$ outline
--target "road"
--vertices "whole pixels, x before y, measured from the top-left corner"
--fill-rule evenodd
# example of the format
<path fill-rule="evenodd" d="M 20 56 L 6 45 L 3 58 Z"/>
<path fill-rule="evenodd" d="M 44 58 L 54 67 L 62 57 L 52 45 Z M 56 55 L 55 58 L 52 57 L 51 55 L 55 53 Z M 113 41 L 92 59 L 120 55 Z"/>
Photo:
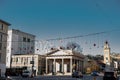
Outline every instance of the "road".
<path fill-rule="evenodd" d="M 82 78 L 73 78 L 70 76 L 39 76 L 32 78 L 28 78 L 16 77 L 12 77 L 11 76 L 12 80 L 93 80 L 93 77 L 91 76 L 85 76 Z M 96 76 L 96 80 L 103 80 L 102 76 L 98 76 L 97 78 Z"/>

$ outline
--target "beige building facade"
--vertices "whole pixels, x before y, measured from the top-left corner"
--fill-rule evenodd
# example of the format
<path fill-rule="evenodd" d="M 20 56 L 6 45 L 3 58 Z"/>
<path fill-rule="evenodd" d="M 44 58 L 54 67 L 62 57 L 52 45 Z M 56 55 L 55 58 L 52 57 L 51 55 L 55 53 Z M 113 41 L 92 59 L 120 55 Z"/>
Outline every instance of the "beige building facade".
<path fill-rule="evenodd" d="M 41 73 L 45 71 L 45 59 L 43 55 L 33 54 L 26 54 L 20 55 L 16 54 L 18 55 L 12 55 L 12 63 L 11 67 L 14 68 L 23 68 L 23 67 L 27 69 L 28 70 L 32 71 L 32 69 L 35 71 L 36 75 L 43 74 Z"/>
<path fill-rule="evenodd" d="M 46 74 L 49 75 L 71 75 L 73 71 L 79 71 L 83 72 L 83 65 L 84 57 L 82 53 L 81 55 L 81 53 L 70 50 L 63 50 L 59 49 L 61 50 L 56 50 L 51 52 L 46 55 Z"/>
<path fill-rule="evenodd" d="M 0 20 L 0 76 L 4 76 L 6 68 L 6 52 L 7 42 L 7 38 L 8 26 L 10 26 L 10 24 L 2 20 Z"/>

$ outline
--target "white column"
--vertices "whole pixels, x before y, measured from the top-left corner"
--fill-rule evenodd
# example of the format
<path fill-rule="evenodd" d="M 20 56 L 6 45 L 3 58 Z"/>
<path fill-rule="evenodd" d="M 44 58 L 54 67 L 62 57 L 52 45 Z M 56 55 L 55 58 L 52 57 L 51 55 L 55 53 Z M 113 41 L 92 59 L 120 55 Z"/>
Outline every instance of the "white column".
<path fill-rule="evenodd" d="M 54 65 L 53 72 L 56 73 L 56 60 L 54 58 L 53 67 Z"/>
<path fill-rule="evenodd" d="M 72 64 L 72 58 L 70 58 L 70 72 L 72 75 L 72 67 L 73 69 Z"/>
<path fill-rule="evenodd" d="M 48 71 L 48 69 L 47 58 L 46 59 L 46 75 Z"/>

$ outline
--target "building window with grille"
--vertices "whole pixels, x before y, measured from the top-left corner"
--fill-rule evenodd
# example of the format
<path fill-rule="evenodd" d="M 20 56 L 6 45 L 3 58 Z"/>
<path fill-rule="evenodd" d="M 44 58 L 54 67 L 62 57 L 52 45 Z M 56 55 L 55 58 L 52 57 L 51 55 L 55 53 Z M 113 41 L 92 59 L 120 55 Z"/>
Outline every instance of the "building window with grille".
<path fill-rule="evenodd" d="M 30 42 L 30 39 L 28 37 L 27 42 Z"/>
<path fill-rule="evenodd" d="M 108 57 L 106 57 L 106 60 L 108 60 Z"/>
<path fill-rule="evenodd" d="M 2 50 L 2 38 L 3 38 L 2 34 L 0 34 L 0 50 Z"/>
<path fill-rule="evenodd" d="M 23 42 L 26 42 L 26 38 L 24 36 L 23 38 Z"/>
<path fill-rule="evenodd" d="M 0 25 L 0 29 L 3 30 L 3 26 L 5 25 L 1 24 Z"/>

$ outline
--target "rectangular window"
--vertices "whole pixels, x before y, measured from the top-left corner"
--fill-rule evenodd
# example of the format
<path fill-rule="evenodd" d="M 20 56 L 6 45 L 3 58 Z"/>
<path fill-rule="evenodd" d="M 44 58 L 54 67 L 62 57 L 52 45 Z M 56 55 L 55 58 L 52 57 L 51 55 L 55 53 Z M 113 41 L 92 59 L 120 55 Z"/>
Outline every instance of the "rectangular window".
<path fill-rule="evenodd" d="M 107 56 L 106 59 L 107 60 L 108 60 Z"/>
<path fill-rule="evenodd" d="M 2 42 L 2 40 L 3 36 L 1 34 L 0 36 L 0 42 Z"/>
<path fill-rule="evenodd" d="M 1 24 L 0 25 L 0 29 L 3 30 L 3 26 L 5 25 Z"/>
<path fill-rule="evenodd" d="M 23 42 L 26 42 L 26 38 L 24 36 L 23 38 Z"/>
<path fill-rule="evenodd" d="M 0 35 L 0 50 L 2 50 L 2 37 L 3 37 L 1 33 Z"/>
<path fill-rule="evenodd" d="M 27 42 L 30 42 L 30 39 L 28 37 Z"/>
<path fill-rule="evenodd" d="M 70 72 L 70 64 L 67 64 L 67 72 Z"/>

